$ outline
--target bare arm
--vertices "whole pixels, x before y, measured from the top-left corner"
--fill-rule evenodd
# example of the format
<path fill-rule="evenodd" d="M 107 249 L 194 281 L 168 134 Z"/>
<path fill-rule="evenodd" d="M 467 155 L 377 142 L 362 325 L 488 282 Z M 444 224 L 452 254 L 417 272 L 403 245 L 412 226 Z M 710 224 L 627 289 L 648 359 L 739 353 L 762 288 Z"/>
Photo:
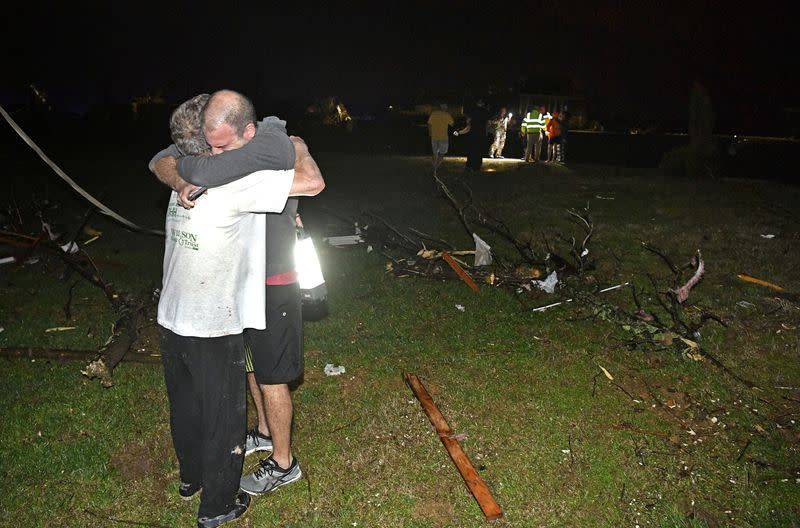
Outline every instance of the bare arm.
<path fill-rule="evenodd" d="M 315 196 L 321 192 L 325 187 L 325 183 L 320 170 L 314 159 L 310 154 L 307 146 L 303 140 L 296 136 L 290 136 L 290 139 L 294 145 L 295 149 L 295 174 L 289 194 L 291 196 Z"/>

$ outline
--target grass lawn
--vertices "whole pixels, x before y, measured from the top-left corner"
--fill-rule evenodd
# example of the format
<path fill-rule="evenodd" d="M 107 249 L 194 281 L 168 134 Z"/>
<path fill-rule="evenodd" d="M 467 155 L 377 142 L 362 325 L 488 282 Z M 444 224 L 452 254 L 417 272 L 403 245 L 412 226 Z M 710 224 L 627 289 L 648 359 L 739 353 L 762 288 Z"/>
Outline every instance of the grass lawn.
<path fill-rule="evenodd" d="M 757 180 L 676 181 L 664 178 L 656 171 L 587 166 L 524 166 L 511 161 L 486 162 L 483 174 L 465 176 L 479 202 L 516 232 L 532 236 L 580 233 L 565 210 L 590 205 L 596 228 L 590 247 L 598 262 L 592 276 L 603 286 L 629 281 L 653 291 L 647 275 L 665 281 L 670 271 L 657 256 L 641 248 L 644 241 L 660 247 L 680 265 L 701 248 L 707 272 L 690 296 L 689 317 L 705 307 L 728 325 L 709 322 L 702 328 L 698 343 L 731 371 L 757 385 L 753 390 L 709 362 L 689 359 L 675 347 L 655 351 L 629 348 L 630 333 L 578 301 L 540 313 L 528 312 L 512 292 L 484 284 L 476 294 L 462 282 L 393 276 L 378 248 L 324 246 L 321 236 L 353 233 L 342 220 L 370 210 L 400 229 L 413 227 L 469 249 L 474 244 L 448 202 L 434 190 L 427 157 L 317 154 L 328 187 L 321 196 L 301 202 L 301 213 L 319 248 L 329 291 L 329 317 L 306 325 L 306 372 L 294 395 L 293 449 L 307 478 L 254 501 L 247 515 L 234 526 L 352 527 L 471 527 L 486 522 L 402 375 L 417 373 L 455 432 L 466 434 L 463 447 L 505 513 L 493 526 L 800 527 L 800 310 L 795 303 L 775 300 L 773 290 L 737 279 L 742 272 L 782 285 L 789 292 L 800 292 L 800 220 L 795 213 L 800 188 Z M 0 527 L 194 526 L 198 499 L 186 504 L 177 495 L 177 465 L 169 437 L 166 395 L 160 365 L 119 364 L 110 390 L 81 376 L 82 363 L 0 359 Z M 116 316 L 98 289 L 73 277 L 64 280 L 59 262 L 45 257 L 35 264 L 0 269 L 0 347 L 35 347 L 95 350 L 105 342 Z M 145 170 L 146 152 L 139 159 L 107 160 L 103 171 L 79 155 L 64 162 L 66 171 L 133 221 L 155 228 L 162 226 L 167 194 Z M 89 223 L 104 234 L 86 249 L 116 290 L 146 295 L 160 285 L 163 242 L 157 237 L 133 233 L 95 215 Z M 13 198 L 23 211 L 35 188 L 49 200 L 48 216 L 75 230 L 85 209 L 39 163 L 24 156 L 15 164 Z M 604 293 L 602 299 L 631 312 L 636 310 L 629 289 Z M 146 327 L 135 348 L 157 353 L 154 326 Z M 450 158 L 442 169 L 444 178 L 461 175 L 463 160 Z M 328 378 L 322 371 L 327 362 L 345 366 L 346 374 Z M 525 301 L 530 307 L 563 299 L 558 292 Z M 68 292 L 74 282 L 71 318 L 63 314 Z M 75 326 L 73 331 L 45 332 L 58 326 Z M 490 246 L 503 244 L 482 232 Z"/>

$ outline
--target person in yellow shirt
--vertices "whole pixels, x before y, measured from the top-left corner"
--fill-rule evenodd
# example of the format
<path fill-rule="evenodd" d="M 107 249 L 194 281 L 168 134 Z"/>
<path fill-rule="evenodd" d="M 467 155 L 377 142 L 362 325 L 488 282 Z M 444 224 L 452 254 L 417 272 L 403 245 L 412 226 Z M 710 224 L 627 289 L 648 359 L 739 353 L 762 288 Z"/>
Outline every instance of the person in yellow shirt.
<path fill-rule="evenodd" d="M 447 104 L 442 103 L 438 110 L 434 110 L 430 115 L 427 122 L 432 148 L 432 161 L 434 174 L 436 174 L 445 154 L 447 153 L 449 145 L 448 127 L 454 126 L 454 120 L 451 114 L 447 110 Z"/>

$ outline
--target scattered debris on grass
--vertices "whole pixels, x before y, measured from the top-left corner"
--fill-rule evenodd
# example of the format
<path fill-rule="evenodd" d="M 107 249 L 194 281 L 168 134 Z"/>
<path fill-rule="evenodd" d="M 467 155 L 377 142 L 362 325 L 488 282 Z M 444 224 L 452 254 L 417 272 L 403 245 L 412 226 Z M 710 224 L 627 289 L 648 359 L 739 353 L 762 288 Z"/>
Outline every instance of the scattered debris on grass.
<path fill-rule="evenodd" d="M 691 292 L 701 281 L 706 271 L 705 262 L 699 248 L 685 264 L 677 266 L 665 252 L 646 242 L 640 243 L 643 249 L 659 257 L 667 266 L 672 275 L 671 285 L 664 287 L 654 275 L 647 275 L 651 288 L 638 287 L 633 280 L 602 288 L 600 279 L 589 271 L 597 270 L 597 262 L 589 246 L 596 230 L 588 203 L 581 209 L 569 209 L 565 212 L 578 228 L 578 232 L 568 235 L 543 233 L 540 245 L 534 242 L 533 237 L 516 234 L 509 225 L 479 205 L 472 191 L 462 178 L 455 177 L 447 181 L 434 173 L 434 181 L 457 215 L 462 225 L 475 243 L 475 249 L 459 249 L 445 239 L 412 228 L 400 229 L 375 213 L 365 211 L 355 224 L 363 226 L 358 232 L 389 259 L 385 269 L 399 277 L 413 276 L 440 279 L 459 279 L 478 292 L 480 283 L 510 290 L 531 312 L 540 312 L 570 302 L 590 312 L 594 318 L 617 324 L 630 334 L 629 347 L 659 349 L 671 347 L 688 358 L 698 361 L 707 356 L 714 364 L 724 369 L 723 365 L 703 351 L 698 341 L 701 327 L 710 321 L 727 326 L 722 318 L 690 301 Z M 631 311 L 601 299 L 599 294 L 630 286 L 636 309 Z M 559 293 L 566 297 L 540 306 L 529 307 L 530 300 Z M 474 255 L 473 264 L 459 258 Z"/>
<path fill-rule="evenodd" d="M 567 209 L 567 216 L 577 224 L 580 233 L 543 235 L 541 243 L 523 233 L 517 234 L 503 221 L 493 216 L 477 204 L 468 186 L 460 178 L 446 183 L 438 176 L 434 176 L 438 186 L 458 214 L 459 219 L 475 245 L 475 249 L 461 249 L 446 240 L 411 227 L 400 229 L 375 212 L 362 212 L 357 222 L 339 217 L 333 212 L 328 212 L 350 225 L 360 225 L 358 236 L 389 259 L 386 270 L 398 277 L 414 276 L 449 280 L 459 278 L 475 291 L 479 291 L 479 283 L 506 289 L 515 295 L 536 298 L 547 292 L 553 293 L 565 278 L 574 277 L 593 285 L 593 278 L 583 275 L 595 267 L 595 260 L 588 246 L 594 233 L 594 224 L 587 204 L 583 209 Z M 490 245 L 488 237 L 496 237 L 498 241 Z M 534 282 L 542 277 L 547 277 L 544 281 Z M 468 260 L 462 257 L 474 257 Z"/>
<path fill-rule="evenodd" d="M 145 320 L 145 313 L 154 311 L 157 297 L 137 296 L 117 292 L 111 283 L 104 280 L 101 272 L 91 257 L 81 247 L 77 240 L 81 233 L 91 237 L 99 237 L 101 233 L 87 225 L 95 210 L 92 206 L 83 216 L 77 229 L 73 231 L 56 229 L 54 223 L 45 218 L 47 214 L 58 210 L 57 206 L 46 201 L 40 202 L 33 198 L 30 204 L 22 207 L 16 204 L 8 221 L 0 231 L 0 248 L 11 251 L 17 263 L 44 264 L 46 270 L 57 268 L 57 262 L 64 265 L 56 280 L 67 281 L 75 274 L 101 290 L 118 316 L 109 338 L 98 353 L 98 358 L 87 365 L 82 374 L 90 378 L 99 378 L 104 388 L 113 386 L 112 373 L 114 368 L 129 350 Z M 71 318 L 72 295 L 76 282 L 68 289 L 68 298 L 63 310 L 67 319 Z M 75 330 L 74 326 L 51 327 L 45 332 L 57 332 Z"/>

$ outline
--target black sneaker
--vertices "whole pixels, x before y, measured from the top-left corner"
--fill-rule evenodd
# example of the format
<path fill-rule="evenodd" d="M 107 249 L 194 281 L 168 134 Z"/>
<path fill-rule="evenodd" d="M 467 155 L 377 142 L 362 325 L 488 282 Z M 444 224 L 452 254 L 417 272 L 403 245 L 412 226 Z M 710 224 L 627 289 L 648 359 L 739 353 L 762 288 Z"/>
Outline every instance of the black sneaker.
<path fill-rule="evenodd" d="M 249 455 L 254 452 L 259 451 L 273 451 L 273 443 L 271 437 L 262 435 L 257 429 L 259 428 L 255 427 L 246 433 L 246 446 L 245 455 Z"/>
<path fill-rule="evenodd" d="M 240 482 L 240 489 L 251 495 L 259 495 L 273 491 L 279 487 L 299 480 L 302 476 L 302 472 L 299 466 L 296 458 L 294 458 L 289 468 L 284 470 L 270 457 L 260 461 L 260 468 L 253 473 L 241 477 Z"/>
<path fill-rule="evenodd" d="M 198 484 L 194 484 L 186 483 L 181 481 L 179 485 L 179 493 L 182 499 L 188 501 L 192 499 L 196 493 L 200 491 L 203 485 Z"/>
<path fill-rule="evenodd" d="M 241 491 L 239 491 L 232 510 L 227 513 L 213 517 L 199 517 L 197 524 L 198 528 L 214 528 L 239 518 L 245 513 L 248 508 L 250 501 L 249 495 Z"/>

